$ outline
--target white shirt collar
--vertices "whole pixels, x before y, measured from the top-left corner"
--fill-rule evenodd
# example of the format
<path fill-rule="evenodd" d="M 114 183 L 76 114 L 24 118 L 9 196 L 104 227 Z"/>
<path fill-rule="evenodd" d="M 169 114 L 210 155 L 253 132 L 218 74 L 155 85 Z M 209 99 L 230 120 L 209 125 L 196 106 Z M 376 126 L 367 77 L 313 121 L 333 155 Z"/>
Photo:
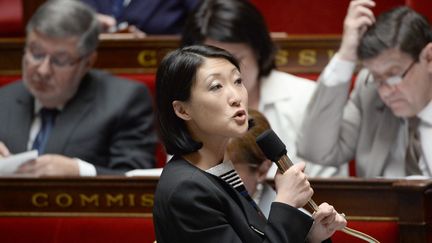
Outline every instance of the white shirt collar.
<path fill-rule="evenodd" d="M 40 111 L 43 107 L 43 106 L 39 100 L 35 99 L 34 104 L 34 115 L 38 115 L 40 112 Z M 62 111 L 64 107 L 65 106 L 60 106 L 56 107 L 59 111 Z"/>

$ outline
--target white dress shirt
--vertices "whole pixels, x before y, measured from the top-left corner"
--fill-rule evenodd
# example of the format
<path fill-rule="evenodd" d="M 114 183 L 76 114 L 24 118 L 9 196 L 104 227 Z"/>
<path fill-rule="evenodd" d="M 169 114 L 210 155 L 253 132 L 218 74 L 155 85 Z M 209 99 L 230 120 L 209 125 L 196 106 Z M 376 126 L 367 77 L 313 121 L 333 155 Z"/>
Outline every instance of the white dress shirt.
<path fill-rule="evenodd" d="M 34 114 L 34 118 L 31 125 L 28 143 L 27 144 L 27 150 L 31 150 L 35 139 L 41 128 L 42 124 L 40 115 L 40 111 L 42 107 L 41 103 L 36 100 L 35 99 Z M 78 158 L 74 158 L 78 163 L 80 176 L 96 176 L 96 170 L 95 166 L 89 163 Z M 62 107 L 57 107 L 60 111 L 64 108 Z"/>

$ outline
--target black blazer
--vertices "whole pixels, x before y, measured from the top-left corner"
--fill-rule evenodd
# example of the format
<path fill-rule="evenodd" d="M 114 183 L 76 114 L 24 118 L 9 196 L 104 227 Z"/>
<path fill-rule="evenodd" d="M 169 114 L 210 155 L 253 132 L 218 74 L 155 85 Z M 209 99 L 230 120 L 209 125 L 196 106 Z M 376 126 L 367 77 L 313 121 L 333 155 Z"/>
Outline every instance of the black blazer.
<path fill-rule="evenodd" d="M 153 213 L 157 243 L 165 243 L 172 242 L 179 243 L 204 242 L 208 243 L 243 242 L 251 243 L 258 242 L 278 242 L 282 243 L 295 242 L 304 242 L 313 222 L 311 218 L 297 209 L 286 204 L 273 202 L 268 221 L 259 215 L 253 207 L 244 197 L 228 184 L 219 178 L 203 171 L 179 157 L 174 157 L 165 167 L 160 178 L 155 194 Z"/>
<path fill-rule="evenodd" d="M 138 83 L 121 79 L 100 71 L 92 70 L 83 79 L 77 93 L 65 106 L 59 114 L 46 146 L 46 153 L 53 153 L 81 159 L 95 165 L 98 174 L 113 174 L 122 173 L 133 169 L 154 167 L 155 162 L 154 155 L 157 140 L 153 125 L 153 118 L 152 99 L 146 87 Z M 11 84 L 0 89 L 0 141 L 4 142 L 12 153 L 19 153 L 27 150 L 30 127 L 33 119 L 34 107 L 34 98 L 25 87 L 22 81 Z"/>

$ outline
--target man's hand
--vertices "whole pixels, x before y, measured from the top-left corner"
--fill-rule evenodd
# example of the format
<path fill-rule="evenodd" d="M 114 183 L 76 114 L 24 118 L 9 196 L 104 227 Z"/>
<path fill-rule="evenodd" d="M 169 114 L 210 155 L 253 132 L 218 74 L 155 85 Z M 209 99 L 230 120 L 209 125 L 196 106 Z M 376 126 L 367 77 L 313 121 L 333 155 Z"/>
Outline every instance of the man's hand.
<path fill-rule="evenodd" d="M 361 38 L 369 26 L 375 23 L 375 18 L 371 8 L 375 6 L 375 2 L 371 0 L 354 0 L 350 2 L 344 22 L 344 28 L 341 45 L 338 51 L 339 57 L 344 60 L 356 62 L 357 60 L 357 48 L 360 42 Z"/>
<path fill-rule="evenodd" d="M 330 237 L 334 234 L 336 230 L 340 230 L 344 228 L 347 223 L 346 219 L 335 210 L 334 207 L 326 203 L 322 203 L 319 207 L 319 210 L 313 214 L 314 222 L 309 234 L 308 238 L 310 242 L 321 242 Z"/>
<path fill-rule="evenodd" d="M 79 168 L 77 160 L 60 155 L 50 154 L 46 154 L 48 155 L 43 155 L 34 160 L 25 163 L 21 165 L 18 169 L 16 173 L 19 174 L 23 174 L 35 176 L 79 176 Z"/>
<path fill-rule="evenodd" d="M 10 154 L 10 152 L 4 143 L 0 141 L 0 158 L 9 156 Z"/>

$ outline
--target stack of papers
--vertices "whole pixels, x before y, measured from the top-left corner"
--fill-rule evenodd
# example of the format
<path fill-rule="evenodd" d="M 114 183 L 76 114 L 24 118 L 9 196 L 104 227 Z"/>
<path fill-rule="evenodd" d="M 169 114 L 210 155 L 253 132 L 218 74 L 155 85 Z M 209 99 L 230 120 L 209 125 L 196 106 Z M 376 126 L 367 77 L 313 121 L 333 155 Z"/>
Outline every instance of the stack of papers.
<path fill-rule="evenodd" d="M 10 175 L 14 174 L 19 167 L 19 166 L 28 161 L 36 159 L 38 156 L 38 152 L 37 150 L 33 150 L 31 151 L 25 152 L 17 154 L 11 155 L 7 157 L 0 158 L 0 176 L 9 175 Z"/>

